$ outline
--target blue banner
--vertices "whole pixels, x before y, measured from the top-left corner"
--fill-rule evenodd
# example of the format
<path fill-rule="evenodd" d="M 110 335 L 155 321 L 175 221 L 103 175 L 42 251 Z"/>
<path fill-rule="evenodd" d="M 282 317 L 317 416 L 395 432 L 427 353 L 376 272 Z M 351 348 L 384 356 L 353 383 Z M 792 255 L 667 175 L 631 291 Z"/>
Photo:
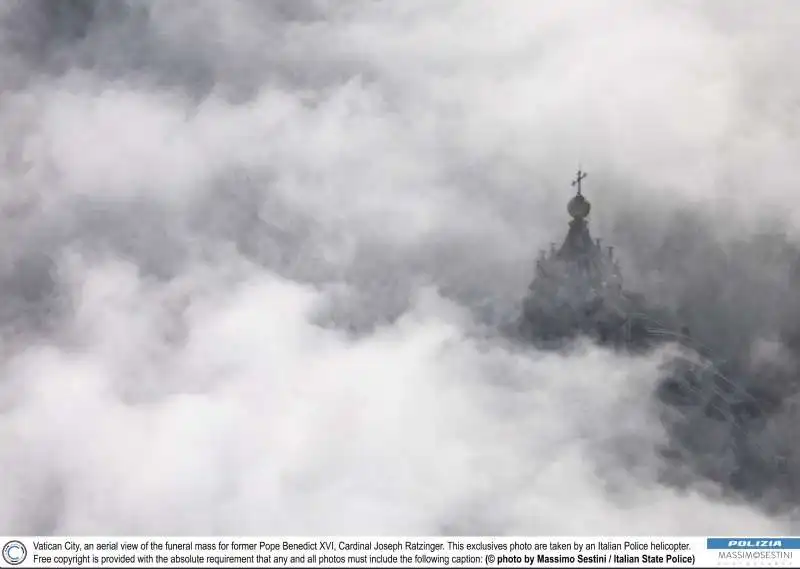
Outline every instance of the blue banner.
<path fill-rule="evenodd" d="M 707 549 L 793 549 L 800 549 L 800 538 L 752 537 L 727 537 L 725 538 L 717 537 L 707 539 Z"/>

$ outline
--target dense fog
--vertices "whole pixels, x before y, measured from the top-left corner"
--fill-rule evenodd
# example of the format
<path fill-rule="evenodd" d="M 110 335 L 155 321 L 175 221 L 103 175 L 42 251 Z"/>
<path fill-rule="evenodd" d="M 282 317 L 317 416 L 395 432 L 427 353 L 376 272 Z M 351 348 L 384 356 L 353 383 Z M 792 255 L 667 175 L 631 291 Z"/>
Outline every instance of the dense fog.
<path fill-rule="evenodd" d="M 329 534 L 694 534 L 797 533 L 794 481 L 800 480 L 796 399 L 800 366 L 800 231 L 798 79 L 794 77 L 800 6 L 791 2 L 698 1 L 376 1 L 166 2 L 6 0 L 0 4 L 0 216 L 0 534 Z M 668 348 L 630 356 L 581 341 L 564 354 L 521 347 L 499 331 L 518 316 L 538 250 L 565 237 L 571 178 L 578 166 L 589 172 L 583 191 L 592 202 L 591 233 L 616 247 L 627 285 L 680 315 L 736 381 L 756 385 L 771 406 L 764 446 L 785 460 L 785 484 L 769 495 L 735 492 L 686 465 L 679 482 L 659 451 L 671 438 L 652 395 Z"/>

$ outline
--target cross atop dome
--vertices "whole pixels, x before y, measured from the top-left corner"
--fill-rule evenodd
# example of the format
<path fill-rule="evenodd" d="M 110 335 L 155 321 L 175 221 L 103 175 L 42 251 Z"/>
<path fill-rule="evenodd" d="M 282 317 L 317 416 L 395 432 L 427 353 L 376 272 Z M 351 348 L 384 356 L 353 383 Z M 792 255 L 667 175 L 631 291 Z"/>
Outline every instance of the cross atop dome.
<path fill-rule="evenodd" d="M 577 185 L 577 196 L 583 195 L 581 193 L 581 184 L 582 180 L 586 178 L 589 175 L 580 169 L 579 168 L 576 179 L 571 182 L 573 187 Z"/>
<path fill-rule="evenodd" d="M 591 204 L 582 194 L 582 189 L 581 184 L 582 180 L 586 178 L 588 174 L 579 169 L 577 173 L 577 178 L 571 182 L 573 187 L 577 186 L 577 194 L 572 198 L 568 204 L 568 212 L 575 220 L 582 220 L 587 217 L 591 209 Z"/>

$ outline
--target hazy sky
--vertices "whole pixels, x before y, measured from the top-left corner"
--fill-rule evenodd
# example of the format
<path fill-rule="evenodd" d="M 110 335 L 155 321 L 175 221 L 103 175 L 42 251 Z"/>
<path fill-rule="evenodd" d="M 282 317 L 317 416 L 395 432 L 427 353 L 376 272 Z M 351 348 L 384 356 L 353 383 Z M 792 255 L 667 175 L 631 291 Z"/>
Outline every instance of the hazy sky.
<path fill-rule="evenodd" d="M 565 235 L 570 182 L 579 165 L 589 172 L 584 191 L 593 204 L 592 230 L 615 243 L 630 284 L 695 316 L 694 325 L 724 352 L 754 354 L 753 362 L 795 365 L 778 333 L 800 306 L 790 280 L 800 221 L 797 53 L 800 6 L 792 2 L 523 1 L 113 2 L 5 0 L 0 22 L 0 216 L 0 534 L 696 534 L 789 533 L 798 529 L 790 514 L 774 518 L 698 479 L 681 492 L 662 484 L 658 447 L 666 439 L 651 397 L 663 353 L 631 358 L 583 344 L 567 356 L 511 348 L 496 327 L 516 315 L 538 250 Z M 768 229 L 778 242 L 759 240 Z M 791 421 L 782 434 L 794 441 Z"/>

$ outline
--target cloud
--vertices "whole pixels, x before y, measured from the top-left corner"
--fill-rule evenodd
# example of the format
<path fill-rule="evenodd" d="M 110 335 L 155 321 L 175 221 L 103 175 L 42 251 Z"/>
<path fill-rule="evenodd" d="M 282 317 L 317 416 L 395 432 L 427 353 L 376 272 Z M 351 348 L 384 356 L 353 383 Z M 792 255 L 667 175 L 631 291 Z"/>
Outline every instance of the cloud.
<path fill-rule="evenodd" d="M 788 268 L 799 205 L 793 194 L 792 78 L 776 73 L 771 57 L 787 60 L 788 30 L 772 38 L 773 19 L 742 25 L 741 5 L 667 3 L 469 3 L 464 2 L 348 3 L 323 2 L 195 4 L 76 3 L 57 13 L 50 3 L 25 3 L 3 11 L 1 54 L 8 84 L 0 108 L 4 170 L 0 183 L 4 243 L 0 281 L 7 284 L 0 326 L 4 349 L 0 390 L 0 533 L 232 534 L 623 533 L 784 533 L 794 526 L 690 472 L 681 491 L 663 482 L 666 464 L 659 450 L 670 440 L 652 396 L 664 354 L 631 357 L 583 344 L 566 353 L 541 353 L 514 345 L 497 330 L 518 312 L 537 249 L 563 236 L 569 176 L 579 160 L 588 170 L 594 229 L 615 239 L 630 280 L 655 298 L 696 317 L 692 325 L 724 351 L 755 354 L 741 366 L 791 361 L 781 327 L 793 312 L 765 298 L 791 298 Z M 753 245 L 756 228 L 776 218 L 790 237 Z M 62 30 L 57 41 L 45 42 L 41 26 Z"/>
<path fill-rule="evenodd" d="M 128 265 L 87 268 L 69 342 L 83 349 L 49 346 L 30 349 L 7 362 L 17 403 L 3 417 L 5 478 L 4 532 L 106 533 L 436 533 L 444 531 L 491 533 L 593 533 L 601 522 L 616 532 L 633 533 L 644 517 L 656 533 L 721 532 L 720 517 L 741 516 L 728 522 L 729 531 L 777 531 L 775 523 L 734 507 L 681 495 L 657 485 L 655 446 L 664 436 L 646 412 L 656 370 L 648 360 L 630 360 L 589 347 L 570 357 L 509 351 L 501 345 L 464 335 L 464 313 L 429 290 L 399 322 L 358 340 L 308 322 L 321 295 L 307 288 L 255 272 L 232 286 L 190 290 L 176 283 L 163 287 L 148 285 Z M 174 348 L 165 338 L 170 298 L 189 293 L 184 319 L 189 331 Z"/>

